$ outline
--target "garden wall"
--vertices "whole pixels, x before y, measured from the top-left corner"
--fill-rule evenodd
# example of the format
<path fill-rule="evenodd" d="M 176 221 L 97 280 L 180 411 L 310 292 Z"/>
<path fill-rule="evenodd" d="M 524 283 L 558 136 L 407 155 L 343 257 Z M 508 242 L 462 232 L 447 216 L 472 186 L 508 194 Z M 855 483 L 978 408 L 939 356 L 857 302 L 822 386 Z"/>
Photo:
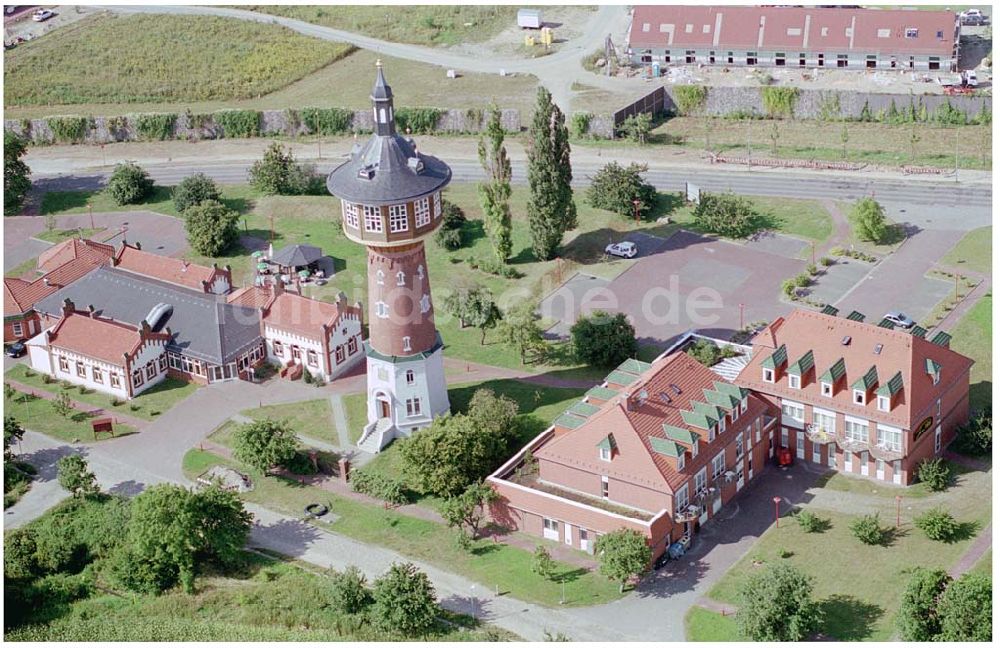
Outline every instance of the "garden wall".
<path fill-rule="evenodd" d="M 34 119 L 6 119 L 3 128 L 23 136 L 33 145 L 78 143 L 83 144 L 102 144 L 116 142 L 181 139 L 188 140 L 252 137 L 285 136 L 291 137 L 316 134 L 331 135 L 372 132 L 373 118 L 370 110 L 322 109 L 298 109 L 253 111 L 249 110 L 220 111 L 208 114 L 179 113 L 138 114 L 108 117 L 58 116 Z M 485 125 L 485 111 L 478 109 L 409 109 L 401 107 L 395 111 L 401 130 L 411 123 L 411 134 L 447 134 L 480 133 Z M 519 110 L 501 109 L 501 124 L 507 132 L 521 132 L 521 123 Z"/>

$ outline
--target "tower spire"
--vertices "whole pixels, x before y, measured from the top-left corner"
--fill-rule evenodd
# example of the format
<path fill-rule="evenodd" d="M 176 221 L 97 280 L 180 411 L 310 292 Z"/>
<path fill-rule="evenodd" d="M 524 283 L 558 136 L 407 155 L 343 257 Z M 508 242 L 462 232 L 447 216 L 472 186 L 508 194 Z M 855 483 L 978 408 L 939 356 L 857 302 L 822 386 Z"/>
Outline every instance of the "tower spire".
<path fill-rule="evenodd" d="M 373 115 L 376 134 L 380 136 L 391 136 L 396 134 L 394 118 L 393 101 L 393 96 L 391 88 L 385 80 L 381 59 L 376 60 L 376 79 L 371 94 L 371 98 L 373 102 Z"/>

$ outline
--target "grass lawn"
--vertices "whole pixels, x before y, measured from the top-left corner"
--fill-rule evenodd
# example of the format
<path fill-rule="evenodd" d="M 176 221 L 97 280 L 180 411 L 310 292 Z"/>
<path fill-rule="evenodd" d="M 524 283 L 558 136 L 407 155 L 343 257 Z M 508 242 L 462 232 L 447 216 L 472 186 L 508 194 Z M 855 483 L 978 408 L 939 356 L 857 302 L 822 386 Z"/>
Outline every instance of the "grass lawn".
<path fill-rule="evenodd" d="M 126 16 L 110 14 L 89 17 L 23 44 L 5 55 L 4 106 L 84 104 L 90 103 L 181 102 L 253 98 L 276 91 L 350 53 L 351 46 L 308 37 L 278 25 L 207 16 L 134 15 Z"/>
<path fill-rule="evenodd" d="M 913 164 L 950 168 L 954 167 L 956 140 L 959 147 L 959 163 L 962 168 L 987 169 L 992 168 L 990 126 L 949 127 L 928 123 L 919 125 L 920 140 L 916 145 L 916 159 L 912 158 L 911 145 L 912 126 L 857 122 L 826 122 L 814 120 L 782 120 L 777 157 L 837 161 L 845 160 L 841 136 L 843 128 L 847 127 L 848 137 L 846 161 L 895 166 Z M 706 149 L 706 130 L 709 131 L 708 147 L 715 151 L 745 158 L 749 136 L 753 157 L 772 157 L 771 120 L 741 120 L 707 117 L 675 117 L 660 124 L 653 130 L 653 141 L 698 149 Z"/>
<path fill-rule="evenodd" d="M 899 486 L 888 483 L 875 481 L 857 476 L 853 476 L 838 472 L 830 472 L 827 476 L 821 477 L 817 485 L 829 490 L 851 493 L 864 496 L 875 496 L 882 497 L 892 500 L 897 494 L 906 499 L 923 499 L 935 494 L 923 483 L 917 483 L 910 486 Z M 954 476 L 958 477 L 971 472 L 968 468 L 953 462 L 947 462 Z"/>
<path fill-rule="evenodd" d="M 57 382 L 45 383 L 42 378 L 43 374 L 30 370 L 25 364 L 17 364 L 6 373 L 7 378 L 53 393 L 66 392 L 71 399 L 102 408 L 109 412 L 121 414 L 147 420 L 151 420 L 165 412 L 197 390 L 196 384 L 169 377 L 131 400 L 113 406 L 109 395 L 66 383 Z"/>
<path fill-rule="evenodd" d="M 95 442 L 90 420 L 91 418 L 87 413 L 78 411 L 66 417 L 59 415 L 53 407 L 51 401 L 19 392 L 15 392 L 14 397 L 10 398 L 5 395 L 4 402 L 4 414 L 14 416 L 26 428 L 69 442 Z M 115 435 L 120 436 L 135 433 L 135 429 L 128 425 L 119 423 L 115 425 Z M 100 435 L 99 440 L 113 438 L 107 435 Z"/>
<path fill-rule="evenodd" d="M 992 295 L 988 294 L 973 306 L 950 332 L 953 337 L 950 348 L 975 360 L 970 377 L 970 408 L 974 411 L 992 405 Z"/>
<path fill-rule="evenodd" d="M 491 590 L 497 587 L 517 598 L 544 605 L 557 606 L 565 583 L 566 605 L 574 606 L 599 604 L 620 598 L 617 585 L 596 573 L 563 563 L 556 563 L 557 580 L 547 580 L 531 572 L 532 553 L 517 548 L 482 540 L 475 542 L 469 551 L 459 549 L 454 540 L 454 531 L 441 524 L 419 519 L 377 506 L 363 504 L 324 490 L 277 477 L 266 477 L 249 470 L 256 489 L 243 495 L 245 499 L 298 518 L 306 504 L 318 502 L 328 505 L 337 518 L 333 523 L 315 522 L 317 526 L 361 541 L 386 547 L 407 556 L 471 578 Z M 191 479 L 210 466 L 218 464 L 236 466 L 220 457 L 196 449 L 188 452 L 184 460 L 185 474 Z"/>
<path fill-rule="evenodd" d="M 685 625 L 686 637 L 687 641 L 704 642 L 732 642 L 740 640 L 735 618 L 697 606 L 692 606 L 685 616 Z"/>
<path fill-rule="evenodd" d="M 54 244 L 59 243 L 70 238 L 75 238 L 79 237 L 86 238 L 90 238 L 104 229 L 100 228 L 78 228 L 76 229 L 61 229 L 47 230 L 34 235 L 34 238 L 49 242 Z"/>
<path fill-rule="evenodd" d="M 954 266 L 960 269 L 967 269 L 989 275 L 992 267 L 991 261 L 992 253 L 992 225 L 973 230 L 966 234 L 944 257 L 940 259 L 939 263 L 946 266 Z"/>
<path fill-rule="evenodd" d="M 992 575 L 992 551 L 990 548 L 973 567 L 971 571 L 973 572 L 986 574 L 988 575 Z"/>
<path fill-rule="evenodd" d="M 292 430 L 297 434 L 333 444 L 338 444 L 338 436 L 333 424 L 330 402 L 328 398 L 283 404 L 271 405 L 242 411 L 241 414 L 257 420 L 268 418 L 287 420 Z"/>
<path fill-rule="evenodd" d="M 446 46 L 487 40 L 516 21 L 516 6 L 478 5 L 356 6 L 250 5 L 241 8 L 291 18 L 324 26 L 364 34 L 381 40 L 422 45 L 439 45 Z"/>
<path fill-rule="evenodd" d="M 62 215 L 88 213 L 91 208 L 96 212 L 112 212 L 146 210 L 180 218 L 181 214 L 176 210 L 172 198 L 172 187 L 156 185 L 150 196 L 140 203 L 127 205 L 118 205 L 105 190 L 50 191 L 44 194 L 40 206 L 40 214 L 45 215 Z M 251 187 L 244 185 L 220 185 L 221 201 L 230 208 L 242 214 L 249 212 L 253 205 L 253 199 L 259 195 Z M 71 236 L 77 230 L 66 230 Z"/>
<path fill-rule="evenodd" d="M 33 258 L 25 261 L 13 268 L 5 272 L 5 277 L 14 277 L 23 278 L 30 281 L 37 278 L 37 258 Z"/>
<path fill-rule="evenodd" d="M 759 568 L 754 562 L 787 562 L 815 578 L 814 596 L 821 604 L 826 616 L 823 632 L 838 640 L 888 640 L 894 632 L 894 620 L 909 568 L 918 567 L 949 569 L 972 544 L 974 534 L 953 543 L 933 542 L 912 524 L 912 518 L 934 504 L 944 501 L 958 520 L 981 530 L 990 520 L 990 502 L 979 495 L 980 488 L 988 488 L 990 474 L 974 473 L 959 478 L 959 483 L 933 502 L 904 501 L 903 524 L 899 534 L 889 546 L 869 546 L 861 543 L 851 535 L 848 525 L 854 516 L 812 508 L 817 515 L 830 521 L 830 528 L 821 533 L 806 533 L 790 518 L 779 528 L 772 526 L 761 536 L 751 549 L 709 592 L 710 598 L 738 605 L 738 588 L 746 575 Z M 888 496 L 877 507 L 884 524 L 891 524 L 895 515 L 895 500 Z M 788 558 L 779 557 L 782 550 L 792 551 Z"/>
<path fill-rule="evenodd" d="M 367 423 L 367 414 L 366 393 L 354 394 L 344 395 L 342 399 L 345 416 L 348 427 L 348 433 L 352 443 L 356 444 L 359 440 Z"/>

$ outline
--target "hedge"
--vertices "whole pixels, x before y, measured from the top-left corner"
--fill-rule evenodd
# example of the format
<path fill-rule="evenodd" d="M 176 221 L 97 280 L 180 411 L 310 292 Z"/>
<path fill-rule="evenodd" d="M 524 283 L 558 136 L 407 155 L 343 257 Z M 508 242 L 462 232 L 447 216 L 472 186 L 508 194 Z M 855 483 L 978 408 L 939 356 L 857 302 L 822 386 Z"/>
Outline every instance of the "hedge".
<path fill-rule="evenodd" d="M 134 117 L 134 121 L 136 132 L 142 139 L 149 140 L 163 140 L 172 139 L 174 134 L 174 128 L 177 118 L 177 114 L 140 114 Z"/>
<path fill-rule="evenodd" d="M 47 123 L 53 134 L 55 141 L 61 143 L 80 143 L 84 141 L 87 135 L 93 126 L 93 119 L 89 117 L 73 116 L 49 117 Z"/>
<path fill-rule="evenodd" d="M 224 138 L 244 138 L 260 136 L 262 112 L 254 110 L 227 110 L 214 113 L 213 117 L 216 124 L 222 127 Z"/>
<path fill-rule="evenodd" d="M 445 111 L 434 108 L 408 108 L 403 107 L 395 109 L 395 120 L 400 131 L 404 133 L 419 134 L 428 134 L 432 133 L 436 130 L 438 122 Z"/>
<path fill-rule="evenodd" d="M 310 134 L 329 135 L 343 134 L 351 130 L 354 115 L 353 111 L 341 108 L 303 108 L 299 113 L 299 118 Z"/>

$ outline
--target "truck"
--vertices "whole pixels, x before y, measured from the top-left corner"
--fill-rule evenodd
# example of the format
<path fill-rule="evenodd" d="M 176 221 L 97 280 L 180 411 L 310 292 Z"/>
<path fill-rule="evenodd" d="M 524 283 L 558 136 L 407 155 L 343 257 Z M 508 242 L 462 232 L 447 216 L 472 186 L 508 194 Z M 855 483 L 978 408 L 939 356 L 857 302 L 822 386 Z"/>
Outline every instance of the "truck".
<path fill-rule="evenodd" d="M 517 23 L 520 28 L 525 29 L 540 29 L 542 26 L 541 10 L 529 9 L 519 9 L 517 13 Z"/>

